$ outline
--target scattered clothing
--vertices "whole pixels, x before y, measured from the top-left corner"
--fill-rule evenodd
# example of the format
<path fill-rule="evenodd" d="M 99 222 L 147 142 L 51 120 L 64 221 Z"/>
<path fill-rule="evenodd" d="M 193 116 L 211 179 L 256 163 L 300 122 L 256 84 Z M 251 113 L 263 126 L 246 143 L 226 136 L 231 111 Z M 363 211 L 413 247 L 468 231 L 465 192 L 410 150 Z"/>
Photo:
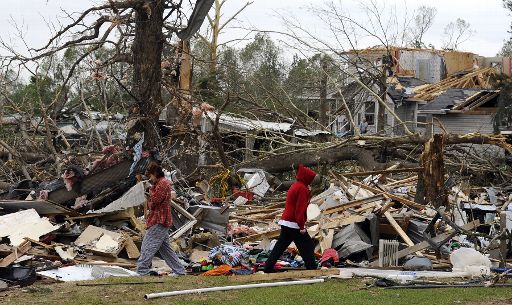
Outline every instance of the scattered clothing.
<path fill-rule="evenodd" d="M 249 256 L 248 252 L 241 248 L 235 246 L 227 245 L 222 245 L 215 247 L 210 251 L 209 258 L 215 261 L 231 266 L 237 266 L 242 265 L 247 263 Z"/>
<path fill-rule="evenodd" d="M 205 272 L 200 275 L 205 276 L 212 276 L 225 275 L 229 275 L 231 272 L 232 268 L 233 267 L 227 264 L 225 264 L 216 268 Z"/>
<path fill-rule="evenodd" d="M 330 248 L 325 250 L 324 251 L 319 263 L 320 263 L 321 266 L 326 267 L 330 267 L 334 266 L 339 263 L 339 257 L 338 252 L 334 249 Z"/>

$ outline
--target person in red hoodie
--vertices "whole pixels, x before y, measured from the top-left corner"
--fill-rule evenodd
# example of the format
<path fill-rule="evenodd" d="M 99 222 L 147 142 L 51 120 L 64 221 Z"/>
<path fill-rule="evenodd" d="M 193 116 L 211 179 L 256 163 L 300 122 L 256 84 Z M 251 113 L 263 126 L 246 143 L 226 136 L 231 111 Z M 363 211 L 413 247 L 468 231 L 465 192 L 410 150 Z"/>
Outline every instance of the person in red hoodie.
<path fill-rule="evenodd" d="M 314 256 L 314 245 L 313 241 L 305 229 L 305 225 L 307 218 L 306 213 L 310 198 L 310 192 L 309 187 L 313 181 L 316 175 L 314 171 L 302 165 L 299 165 L 296 178 L 296 182 L 289 188 L 286 199 L 285 209 L 279 222 L 281 229 L 280 235 L 270 255 L 265 264 L 264 273 L 270 273 L 275 272 L 274 265 L 283 253 L 293 241 L 297 247 L 304 261 L 307 270 L 316 269 L 317 265 Z"/>

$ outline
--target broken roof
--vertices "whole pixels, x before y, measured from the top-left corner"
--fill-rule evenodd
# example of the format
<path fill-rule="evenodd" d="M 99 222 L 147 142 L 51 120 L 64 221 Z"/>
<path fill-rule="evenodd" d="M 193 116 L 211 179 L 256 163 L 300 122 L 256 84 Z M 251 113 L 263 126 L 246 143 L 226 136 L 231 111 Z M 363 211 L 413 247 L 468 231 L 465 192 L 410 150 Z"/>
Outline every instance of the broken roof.
<path fill-rule="evenodd" d="M 450 111 L 460 111 L 462 112 L 472 110 L 483 106 L 487 103 L 498 97 L 499 93 L 499 90 L 490 90 L 468 89 L 448 89 L 435 98 L 433 101 L 420 108 L 419 113 L 446 113 Z"/>
<path fill-rule="evenodd" d="M 416 87 L 414 90 L 414 98 L 429 101 L 433 100 L 445 92 L 446 90 L 455 88 L 460 89 L 493 89 L 489 79 L 498 72 L 493 68 L 484 68 L 482 69 L 477 69 L 470 71 L 464 71 L 456 73 L 438 83 Z"/>
<path fill-rule="evenodd" d="M 387 91 L 390 97 L 394 100 L 400 100 L 414 96 L 413 89 L 416 87 L 426 85 L 424 84 L 428 84 L 424 81 L 414 77 L 404 76 L 398 76 L 394 77 L 389 77 L 387 80 Z"/>

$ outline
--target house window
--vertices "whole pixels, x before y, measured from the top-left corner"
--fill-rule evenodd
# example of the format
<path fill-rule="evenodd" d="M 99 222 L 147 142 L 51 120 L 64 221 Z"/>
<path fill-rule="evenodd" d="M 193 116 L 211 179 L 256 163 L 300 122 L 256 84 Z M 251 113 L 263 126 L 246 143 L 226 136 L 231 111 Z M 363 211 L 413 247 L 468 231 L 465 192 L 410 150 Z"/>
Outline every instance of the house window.
<path fill-rule="evenodd" d="M 374 125 L 375 119 L 375 103 L 373 102 L 366 102 L 365 105 L 365 118 L 369 125 Z"/>
<path fill-rule="evenodd" d="M 422 128 L 426 127 L 427 120 L 427 116 L 425 115 L 419 115 L 418 113 L 417 120 L 417 127 L 422 127 Z"/>

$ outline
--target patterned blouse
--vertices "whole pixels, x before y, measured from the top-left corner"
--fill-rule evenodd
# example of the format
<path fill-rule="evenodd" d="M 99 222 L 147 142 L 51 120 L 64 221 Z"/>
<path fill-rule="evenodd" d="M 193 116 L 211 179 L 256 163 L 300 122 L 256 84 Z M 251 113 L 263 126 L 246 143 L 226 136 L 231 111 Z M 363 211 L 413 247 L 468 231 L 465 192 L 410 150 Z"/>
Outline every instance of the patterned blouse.
<path fill-rule="evenodd" d="M 146 228 L 150 228 L 152 226 L 156 224 L 160 224 L 166 227 L 171 227 L 172 223 L 171 204 L 170 206 L 171 196 L 171 183 L 164 177 L 160 177 L 157 181 L 154 186 L 151 187 L 149 192 L 150 194 L 148 202 L 148 206 L 149 212 L 146 219 Z"/>

